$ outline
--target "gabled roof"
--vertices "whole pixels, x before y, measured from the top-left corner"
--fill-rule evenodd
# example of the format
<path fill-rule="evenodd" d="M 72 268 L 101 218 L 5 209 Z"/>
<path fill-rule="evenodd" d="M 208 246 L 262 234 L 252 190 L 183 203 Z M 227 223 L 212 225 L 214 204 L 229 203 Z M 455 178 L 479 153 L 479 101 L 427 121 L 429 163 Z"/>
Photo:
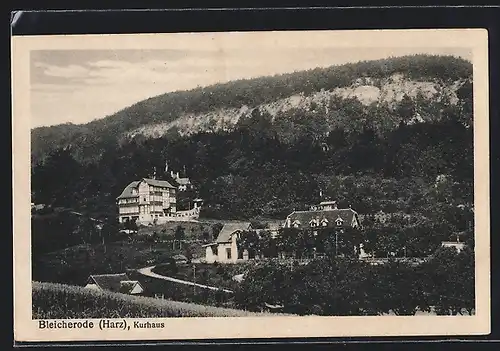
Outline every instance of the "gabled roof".
<path fill-rule="evenodd" d="M 300 211 L 294 211 L 287 217 L 290 221 L 291 224 L 297 221 L 302 225 L 309 225 L 310 221 L 316 219 L 320 222 L 326 219 L 329 225 L 335 225 L 335 221 L 339 218 L 343 221 L 342 226 L 350 226 L 354 219 L 359 222 L 357 216 L 357 212 L 351 209 L 334 209 L 330 210 L 322 210 Z"/>
<path fill-rule="evenodd" d="M 235 223 L 226 223 L 220 231 L 216 240 L 217 243 L 225 243 L 230 241 L 231 239 L 231 235 L 236 232 L 239 231 L 249 230 L 250 228 L 250 222 L 239 222 Z"/>
<path fill-rule="evenodd" d="M 140 181 L 134 181 L 125 187 L 125 188 L 117 199 L 126 198 L 136 197 L 139 195 L 133 195 L 132 192 L 133 189 L 137 188 L 138 184 L 139 186 Z"/>
<path fill-rule="evenodd" d="M 143 178 L 143 182 L 144 181 L 149 185 L 160 187 L 172 188 L 175 189 L 176 187 L 172 185 L 167 181 L 163 180 L 151 179 L 147 178 Z"/>
<path fill-rule="evenodd" d="M 141 182 L 142 181 L 146 182 L 149 185 L 160 187 L 170 188 L 175 189 L 176 187 L 172 185 L 168 182 L 163 180 L 159 180 L 146 178 L 141 179 L 143 180 L 138 181 L 134 181 L 129 184 L 122 192 L 117 198 L 117 199 L 138 197 L 138 194 L 132 194 L 132 190 L 137 188 Z"/>
<path fill-rule="evenodd" d="M 138 280 L 128 280 L 126 281 L 121 281 L 120 283 L 120 287 L 119 292 L 122 293 L 126 294 L 130 294 L 136 286 L 137 285 L 141 286 L 142 289 L 142 287 Z"/>
<path fill-rule="evenodd" d="M 131 281 L 125 273 L 121 273 L 119 274 L 110 274 L 94 275 L 90 275 L 89 280 L 96 284 L 102 289 L 116 292 L 120 292 L 121 288 L 121 281 Z"/>

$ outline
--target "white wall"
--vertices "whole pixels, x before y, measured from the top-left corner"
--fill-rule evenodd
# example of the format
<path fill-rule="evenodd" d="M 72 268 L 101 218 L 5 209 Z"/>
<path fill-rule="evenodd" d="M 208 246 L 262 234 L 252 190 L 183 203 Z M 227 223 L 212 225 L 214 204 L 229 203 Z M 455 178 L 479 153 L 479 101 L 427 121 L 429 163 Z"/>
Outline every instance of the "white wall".
<path fill-rule="evenodd" d="M 207 246 L 206 249 L 205 255 L 205 259 L 207 263 L 213 263 L 217 261 L 218 258 L 219 257 L 214 254 L 213 249 L 211 246 Z"/>

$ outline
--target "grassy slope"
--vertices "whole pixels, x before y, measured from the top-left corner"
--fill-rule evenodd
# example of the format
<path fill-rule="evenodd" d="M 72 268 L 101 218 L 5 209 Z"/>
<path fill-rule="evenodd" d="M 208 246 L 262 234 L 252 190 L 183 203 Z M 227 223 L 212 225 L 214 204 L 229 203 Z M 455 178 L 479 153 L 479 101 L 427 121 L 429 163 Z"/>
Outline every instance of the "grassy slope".
<path fill-rule="evenodd" d="M 81 287 L 60 284 L 33 282 L 32 286 L 33 306 L 33 319 L 101 318 L 143 318 L 166 317 L 234 317 L 268 315 L 238 310 L 213 307 L 181 302 L 133 296 L 110 292 L 89 290 Z"/>

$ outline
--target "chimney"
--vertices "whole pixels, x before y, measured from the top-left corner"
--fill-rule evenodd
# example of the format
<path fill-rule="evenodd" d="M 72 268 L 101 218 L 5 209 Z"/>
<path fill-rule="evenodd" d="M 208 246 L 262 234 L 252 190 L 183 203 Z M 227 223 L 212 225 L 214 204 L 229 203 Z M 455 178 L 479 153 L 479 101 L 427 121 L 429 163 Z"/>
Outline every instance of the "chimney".
<path fill-rule="evenodd" d="M 176 173 L 176 178 L 179 178 L 179 172 Z"/>

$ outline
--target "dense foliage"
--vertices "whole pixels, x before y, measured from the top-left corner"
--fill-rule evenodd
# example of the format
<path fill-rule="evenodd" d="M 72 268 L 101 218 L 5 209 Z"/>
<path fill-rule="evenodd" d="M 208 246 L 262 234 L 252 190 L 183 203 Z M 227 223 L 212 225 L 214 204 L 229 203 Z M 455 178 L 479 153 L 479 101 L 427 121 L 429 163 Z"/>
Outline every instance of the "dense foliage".
<path fill-rule="evenodd" d="M 405 125 L 381 137 L 368 130 L 349 133 L 349 143 L 331 135 L 321 144 L 313 140 L 303 140 L 292 145 L 286 145 L 272 138 L 242 130 L 224 134 L 200 134 L 189 138 L 172 140 L 160 139 L 130 144 L 108 150 L 99 162 L 81 165 L 67 159 L 72 157 L 69 150 L 60 150 L 50 156 L 48 161 L 33 168 L 32 179 L 35 202 L 77 208 L 97 216 L 114 217 L 116 212 L 115 199 L 130 181 L 151 175 L 153 170 L 162 168 L 167 157 L 174 167 L 185 165 L 189 176 L 198 187 L 199 194 L 205 201 L 204 216 L 224 218 L 280 217 L 319 200 L 319 189 L 324 195 L 336 198 L 344 205 L 348 202 L 361 213 L 425 210 L 425 206 L 435 206 L 435 202 L 428 200 L 428 195 L 436 191 L 436 177 L 446 174 L 445 191 L 451 194 L 451 198 L 441 198 L 442 203 L 455 204 L 472 203 L 473 167 L 472 130 L 454 121 L 439 123 L 423 123 L 410 126 Z"/>
<path fill-rule="evenodd" d="M 474 256 L 472 251 L 455 252 L 451 249 L 439 249 L 434 256 L 420 265 L 414 265 L 404 261 L 395 261 L 380 265 L 371 265 L 363 261 L 335 258 L 316 259 L 305 265 L 288 265 L 278 261 L 267 261 L 250 268 L 235 294 L 236 306 L 250 310 L 259 311 L 267 304 L 283 306 L 283 312 L 305 315 L 311 314 L 324 315 L 378 315 L 383 314 L 412 315 L 418 312 L 431 312 L 439 314 L 473 314 L 475 305 L 474 278 Z"/>

